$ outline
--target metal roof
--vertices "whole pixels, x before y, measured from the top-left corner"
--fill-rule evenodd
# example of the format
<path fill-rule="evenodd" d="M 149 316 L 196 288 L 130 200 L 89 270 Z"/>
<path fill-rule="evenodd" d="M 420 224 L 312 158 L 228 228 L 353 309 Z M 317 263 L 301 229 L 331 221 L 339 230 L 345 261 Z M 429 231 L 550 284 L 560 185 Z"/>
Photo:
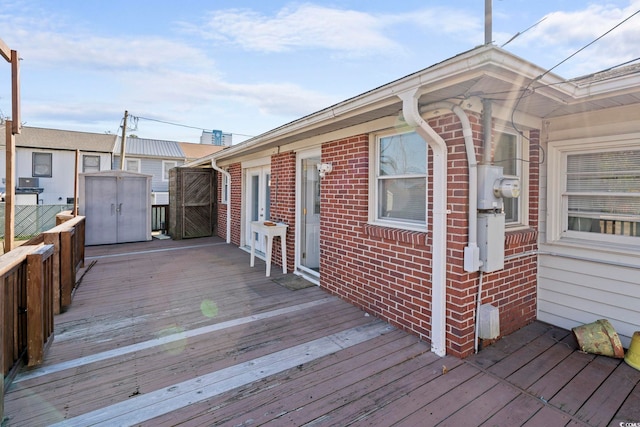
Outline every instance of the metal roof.
<path fill-rule="evenodd" d="M 174 141 L 127 137 L 125 146 L 126 150 L 125 154 L 130 156 L 149 157 L 153 157 L 166 159 L 170 158 L 181 159 L 185 159 L 186 157 L 180 146 L 180 142 Z M 121 151 L 121 137 L 117 137 L 113 152 L 114 155 L 118 156 Z"/>

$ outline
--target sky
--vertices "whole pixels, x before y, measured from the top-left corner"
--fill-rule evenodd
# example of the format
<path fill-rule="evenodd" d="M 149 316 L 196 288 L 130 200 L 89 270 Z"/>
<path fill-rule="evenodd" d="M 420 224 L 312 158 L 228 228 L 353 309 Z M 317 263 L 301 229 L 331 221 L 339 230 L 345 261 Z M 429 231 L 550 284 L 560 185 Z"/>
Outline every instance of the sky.
<path fill-rule="evenodd" d="M 428 67 L 484 43 L 484 0 L 334 0 L 330 1 L 228 0 L 0 0 L 0 39 L 20 55 L 21 122 L 27 126 L 101 133 L 120 134 L 125 109 L 130 115 L 127 133 L 142 137 L 198 143 L 203 130 L 218 130 L 232 134 L 235 144 Z M 640 0 L 493 0 L 493 43 L 522 58 L 568 79 L 640 59 Z M 0 117 L 11 117 L 11 66 L 0 57 Z"/>

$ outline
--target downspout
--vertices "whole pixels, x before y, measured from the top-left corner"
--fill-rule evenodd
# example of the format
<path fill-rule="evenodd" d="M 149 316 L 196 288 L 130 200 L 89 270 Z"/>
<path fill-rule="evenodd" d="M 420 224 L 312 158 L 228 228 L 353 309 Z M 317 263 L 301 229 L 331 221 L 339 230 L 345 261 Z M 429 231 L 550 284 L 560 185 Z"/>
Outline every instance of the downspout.
<path fill-rule="evenodd" d="M 443 139 L 424 121 L 419 112 L 418 101 L 420 95 L 417 88 L 397 94 L 403 103 L 403 116 L 407 124 L 415 129 L 416 133 L 422 137 L 432 149 L 433 159 L 433 229 L 432 240 L 433 244 L 432 263 L 432 302 L 431 351 L 440 356 L 446 356 L 446 262 L 447 240 L 446 232 L 447 224 L 447 211 L 446 207 L 447 195 L 447 147 Z"/>
<path fill-rule="evenodd" d="M 226 242 L 228 245 L 231 241 L 231 214 L 230 197 L 230 193 L 227 207 L 226 231 Z M 211 167 L 215 170 L 225 175 L 228 181 L 229 185 L 229 192 L 231 189 L 231 177 L 230 173 L 224 170 L 217 165 L 215 160 L 213 157 L 211 160 Z"/>

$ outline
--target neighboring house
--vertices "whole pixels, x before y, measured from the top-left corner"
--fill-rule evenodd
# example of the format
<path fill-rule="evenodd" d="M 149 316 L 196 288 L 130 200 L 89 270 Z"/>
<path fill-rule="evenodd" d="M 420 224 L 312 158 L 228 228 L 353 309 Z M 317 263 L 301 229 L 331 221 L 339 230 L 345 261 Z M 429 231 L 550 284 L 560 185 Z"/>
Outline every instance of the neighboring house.
<path fill-rule="evenodd" d="M 152 175 L 152 204 L 168 204 L 169 173 L 170 169 L 181 165 L 188 161 L 220 151 L 227 147 L 207 144 L 195 144 L 173 141 L 127 137 L 125 147 L 125 171 Z M 121 138 L 118 136 L 113 151 L 113 170 L 121 169 Z"/>
<path fill-rule="evenodd" d="M 249 248 L 252 242 L 251 221 L 269 219 L 287 223 L 287 255 L 289 269 L 370 313 L 430 341 L 433 352 L 465 357 L 473 352 L 478 342 L 495 337 L 495 329 L 476 328 L 476 309 L 481 302 L 489 320 L 499 313 L 499 336 L 507 335 L 537 318 L 566 328 L 608 317 L 627 346 L 634 330 L 640 330 L 640 78 L 638 65 L 569 81 L 489 44 L 477 48 L 186 165 L 190 167 L 213 167 L 218 173 L 218 234 L 240 247 Z M 274 261 L 280 260 L 279 245 L 274 246 Z M 260 250 L 263 238 L 254 241 Z"/>
<path fill-rule="evenodd" d="M 78 173 L 110 170 L 112 161 L 111 157 L 115 141 L 114 135 L 40 128 L 23 126 L 20 134 L 15 136 L 15 168 L 16 204 L 38 204 L 53 205 L 73 203 L 76 165 L 76 154 L 78 151 Z M 0 156 L 1 175 L 4 183 L 6 174 L 6 156 Z M 6 148 L 5 133 L 0 132 L 0 144 Z"/>

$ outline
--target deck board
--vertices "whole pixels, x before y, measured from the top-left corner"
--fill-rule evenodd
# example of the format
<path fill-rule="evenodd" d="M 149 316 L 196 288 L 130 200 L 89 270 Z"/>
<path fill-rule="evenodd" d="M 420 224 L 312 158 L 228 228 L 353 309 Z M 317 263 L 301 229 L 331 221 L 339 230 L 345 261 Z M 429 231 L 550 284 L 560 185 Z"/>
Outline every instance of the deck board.
<path fill-rule="evenodd" d="M 576 414 L 580 419 L 594 426 L 606 426 L 620 408 L 620 402 L 625 400 L 629 396 L 633 389 L 640 379 L 640 371 L 633 369 L 625 363 L 620 361 L 614 370 L 586 402 L 581 407 Z"/>
<path fill-rule="evenodd" d="M 316 286 L 293 291 L 271 280 L 283 276 L 277 267 L 272 269 L 272 278 L 265 277 L 265 262 L 258 259 L 254 268 L 249 267 L 249 254 L 214 237 L 187 241 L 166 240 L 86 248 L 87 266 L 70 307 L 55 318 L 55 339 L 40 368 L 20 372 L 6 392 L 4 427 L 46 425 L 65 420 L 70 425 L 84 425 L 92 417 L 112 413 L 127 426 L 127 415 L 119 419 L 121 407 L 132 413 L 132 425 L 154 426 L 249 425 L 307 425 L 311 426 L 520 425 L 611 425 L 640 421 L 640 373 L 619 360 L 579 352 L 571 332 L 536 321 L 463 361 L 449 356 L 440 358 L 429 351 L 429 345 L 404 332 L 392 328 Z M 194 395 L 173 395 L 172 390 L 193 387 Z M 365 330 L 384 324 L 384 333 L 368 335 Z M 346 332 L 366 335 L 351 343 Z M 217 384 L 198 389 L 201 381 L 212 381 Z M 166 399 L 166 407 L 152 402 L 156 397 Z"/>

